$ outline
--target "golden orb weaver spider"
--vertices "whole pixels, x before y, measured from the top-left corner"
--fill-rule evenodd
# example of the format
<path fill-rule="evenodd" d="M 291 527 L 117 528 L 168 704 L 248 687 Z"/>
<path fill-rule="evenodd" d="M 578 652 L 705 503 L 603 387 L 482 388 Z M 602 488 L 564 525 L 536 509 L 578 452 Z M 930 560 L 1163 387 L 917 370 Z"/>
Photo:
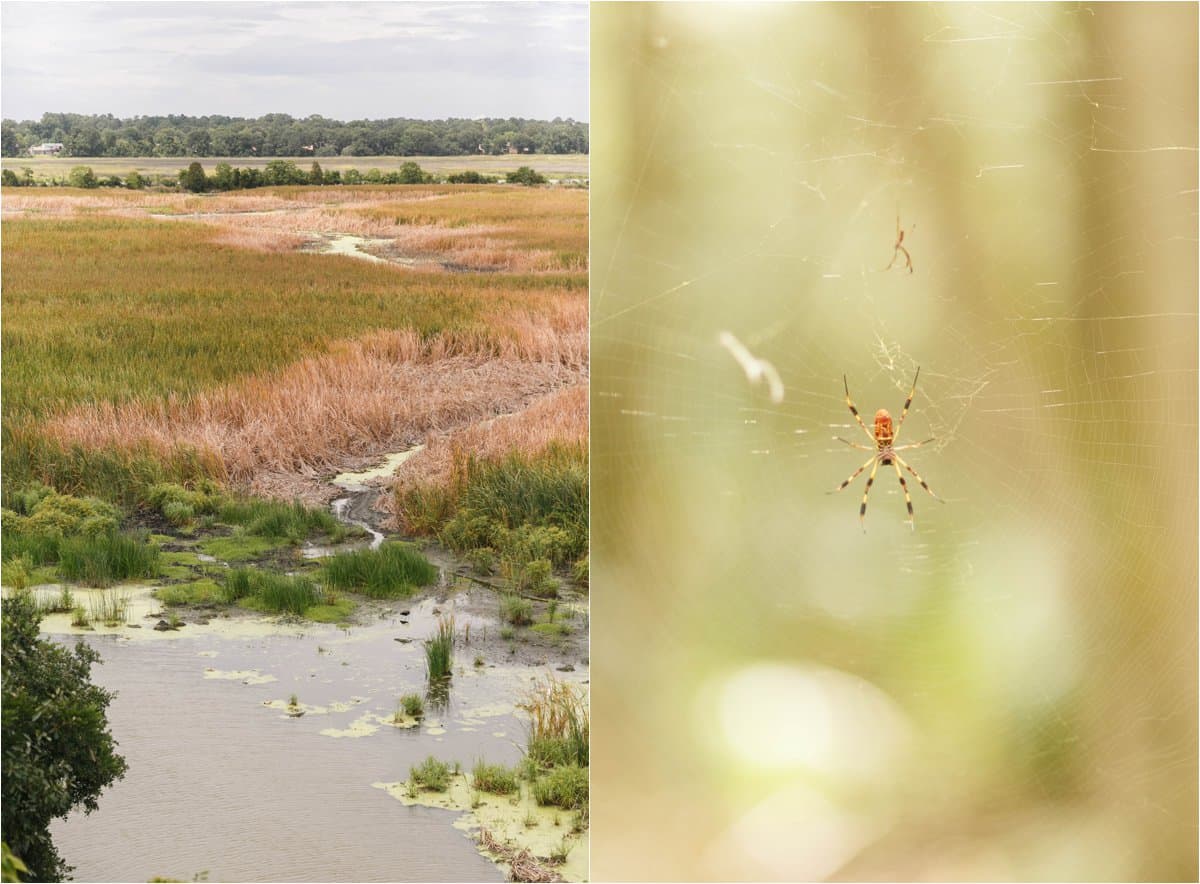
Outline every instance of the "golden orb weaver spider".
<path fill-rule="evenodd" d="M 944 503 L 930 488 L 920 475 L 899 456 L 898 452 L 923 446 L 935 440 L 934 438 L 898 447 L 895 444 L 914 397 L 920 368 L 918 367 L 909 396 L 905 402 L 900 416 L 894 427 L 891 415 L 886 409 L 879 409 L 874 416 L 874 433 L 866 426 L 850 396 L 846 376 L 843 377 L 847 405 L 859 425 L 871 440 L 874 445 L 868 446 L 838 437 L 834 437 L 852 447 L 873 452 L 872 457 L 836 488 L 827 493 L 833 494 L 844 489 L 871 465 L 871 471 L 867 480 L 860 508 L 860 519 L 865 533 L 865 518 L 868 496 L 874 481 L 878 467 L 891 465 L 895 468 L 905 499 L 911 528 L 915 529 L 913 506 L 901 466 L 914 476 L 923 488 L 936 499 Z"/>

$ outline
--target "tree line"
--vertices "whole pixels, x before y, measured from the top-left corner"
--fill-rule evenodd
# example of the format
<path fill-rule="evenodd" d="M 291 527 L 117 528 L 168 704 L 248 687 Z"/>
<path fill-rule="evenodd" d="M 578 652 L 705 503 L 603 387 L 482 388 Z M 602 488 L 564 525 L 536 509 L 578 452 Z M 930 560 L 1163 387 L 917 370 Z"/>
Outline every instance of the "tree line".
<path fill-rule="evenodd" d="M 175 175 L 144 175 L 134 170 L 123 176 L 97 176 L 91 167 L 83 165 L 73 167 L 66 176 L 36 179 L 31 168 L 25 167 L 20 175 L 10 169 L 4 169 L 0 175 L 0 184 L 6 187 L 63 186 L 89 189 L 103 187 L 120 187 L 139 190 L 148 187 L 186 190 L 191 192 L 226 191 L 272 186 L 300 185 L 415 184 L 441 183 L 462 184 L 493 184 L 500 181 L 500 177 L 484 175 L 472 170 L 449 174 L 442 178 L 425 171 L 414 161 L 405 162 L 396 170 L 389 171 L 373 168 L 364 173 L 356 169 L 325 171 L 315 159 L 307 172 L 291 160 L 276 159 L 261 167 L 240 168 L 221 162 L 210 176 L 197 160 Z M 547 183 L 547 178 L 528 166 L 522 166 L 502 177 L 505 183 L 530 186 Z"/>
<path fill-rule="evenodd" d="M 63 143 L 63 155 L 77 157 L 245 157 L 422 156 L 521 153 L 589 153 L 589 124 L 568 119 L 540 120 L 513 118 L 422 120 L 399 118 L 342 122 L 315 115 L 299 119 L 286 114 L 270 114 L 256 118 L 175 115 L 116 118 L 110 114 L 96 115 L 45 113 L 39 121 L 4 119 L 0 125 L 0 155 L 8 158 L 27 154 L 30 148 L 45 143 Z"/>

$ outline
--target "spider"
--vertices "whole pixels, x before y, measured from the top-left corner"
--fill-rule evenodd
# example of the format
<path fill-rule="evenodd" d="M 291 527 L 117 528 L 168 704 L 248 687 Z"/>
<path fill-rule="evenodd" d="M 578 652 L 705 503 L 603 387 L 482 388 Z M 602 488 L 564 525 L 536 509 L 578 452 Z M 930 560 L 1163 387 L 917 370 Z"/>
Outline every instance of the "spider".
<path fill-rule="evenodd" d="M 899 255 L 903 253 L 905 259 L 905 263 L 910 273 L 914 272 L 910 254 L 904 246 L 903 243 L 906 232 L 900 225 L 900 217 L 897 213 L 896 224 L 896 240 L 894 244 L 894 250 L 893 257 L 884 271 L 890 270 Z M 915 223 L 908 230 L 909 234 L 915 229 Z"/>
<path fill-rule="evenodd" d="M 915 528 L 913 506 L 905 478 L 901 472 L 901 466 L 914 476 L 923 488 L 936 499 L 944 503 L 929 487 L 919 474 L 900 457 L 898 452 L 919 447 L 935 440 L 931 438 L 920 442 L 897 447 L 895 443 L 914 397 L 919 371 L 918 367 L 911 391 L 904 405 L 899 420 L 893 429 L 892 415 L 884 408 L 876 412 L 874 420 L 874 432 L 867 428 L 850 396 L 845 375 L 843 379 L 846 393 L 846 403 L 860 426 L 874 444 L 868 446 L 838 437 L 834 437 L 851 447 L 874 452 L 872 457 L 835 489 L 827 493 L 833 494 L 844 489 L 871 465 L 872 467 L 866 485 L 860 509 L 860 519 L 865 533 L 865 516 L 867 501 L 878 467 L 891 465 L 895 468 L 907 505 L 910 527 Z"/>

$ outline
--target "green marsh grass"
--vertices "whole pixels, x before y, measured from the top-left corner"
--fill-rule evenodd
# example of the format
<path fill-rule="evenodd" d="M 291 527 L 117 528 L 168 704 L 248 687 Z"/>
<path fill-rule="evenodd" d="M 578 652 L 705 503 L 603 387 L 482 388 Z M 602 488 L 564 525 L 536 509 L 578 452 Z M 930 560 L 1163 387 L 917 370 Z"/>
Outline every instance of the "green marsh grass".
<path fill-rule="evenodd" d="M 451 676 L 453 661 L 453 650 L 455 634 L 453 617 L 439 617 L 437 631 L 428 639 L 424 641 L 428 678 L 430 682 L 444 682 Z"/>
<path fill-rule="evenodd" d="M 424 701 L 420 694 L 415 693 L 411 693 L 402 696 L 399 701 L 399 706 L 405 715 L 416 718 L 423 717 L 425 708 Z"/>
<path fill-rule="evenodd" d="M 546 769 L 565 765 L 588 766 L 590 755 L 590 724 L 588 707 L 581 691 L 571 684 L 552 678 L 547 678 L 536 683 L 522 703 L 517 706 L 530 715 L 530 721 L 526 752 L 526 759 L 537 768 Z"/>
<path fill-rule="evenodd" d="M 431 755 L 419 764 L 410 768 L 410 782 L 423 790 L 442 792 L 446 791 L 449 787 L 451 775 L 451 768 L 449 764 L 440 761 Z"/>
<path fill-rule="evenodd" d="M 515 768 L 511 768 L 501 764 L 489 764 L 480 759 L 475 764 L 472 771 L 472 785 L 474 789 L 484 792 L 501 795 L 514 794 L 519 788 L 518 776 Z"/>
<path fill-rule="evenodd" d="M 156 576 L 160 556 L 158 547 L 148 543 L 145 531 L 131 534 L 119 533 L 64 538 L 59 545 L 58 572 L 67 580 L 100 587 L 109 586 L 114 582 Z"/>
<path fill-rule="evenodd" d="M 570 810 L 575 810 L 587 805 L 589 789 L 589 771 L 573 763 L 555 767 L 547 773 L 534 780 L 531 789 L 532 795 L 539 805 L 548 805 Z"/>
<path fill-rule="evenodd" d="M 505 593 L 500 596 L 500 615 L 501 621 L 516 626 L 523 626 L 533 623 L 533 603 L 513 593 Z"/>
<path fill-rule="evenodd" d="M 410 596 L 417 588 L 428 585 L 437 580 L 438 568 L 432 564 L 412 545 L 403 543 L 385 543 L 375 550 L 360 550 L 334 555 L 324 561 L 322 572 L 324 581 L 328 586 L 361 593 L 376 599 Z"/>

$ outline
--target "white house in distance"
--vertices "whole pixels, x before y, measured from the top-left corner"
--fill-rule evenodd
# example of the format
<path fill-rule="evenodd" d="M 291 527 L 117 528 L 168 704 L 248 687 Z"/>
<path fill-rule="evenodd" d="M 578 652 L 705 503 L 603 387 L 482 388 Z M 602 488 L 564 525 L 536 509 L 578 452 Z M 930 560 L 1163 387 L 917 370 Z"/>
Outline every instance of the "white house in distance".
<path fill-rule="evenodd" d="M 64 148 L 64 144 L 60 143 L 43 143 L 43 144 L 35 146 L 29 148 L 30 155 L 38 156 L 51 155 L 58 155 Z"/>

